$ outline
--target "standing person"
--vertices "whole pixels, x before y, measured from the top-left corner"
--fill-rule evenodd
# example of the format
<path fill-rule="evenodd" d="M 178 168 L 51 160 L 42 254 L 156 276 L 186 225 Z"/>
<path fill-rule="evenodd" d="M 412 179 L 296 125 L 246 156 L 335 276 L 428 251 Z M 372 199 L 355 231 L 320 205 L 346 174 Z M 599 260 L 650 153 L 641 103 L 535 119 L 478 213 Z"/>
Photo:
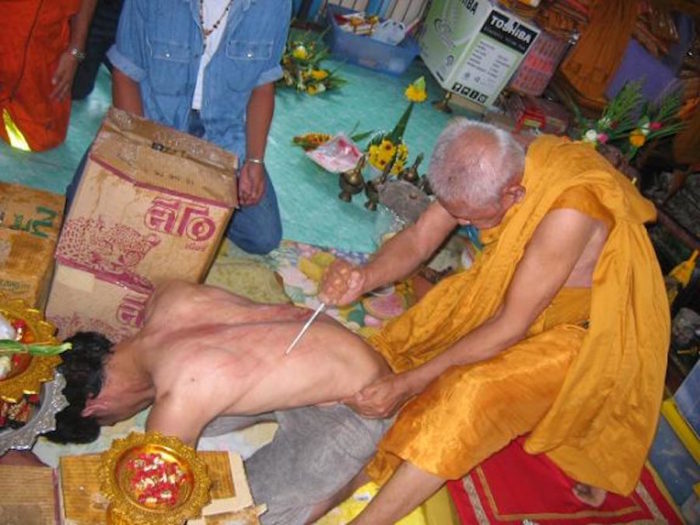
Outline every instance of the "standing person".
<path fill-rule="evenodd" d="M 85 60 L 78 66 L 70 95 L 73 100 L 83 100 L 93 91 L 99 68 L 103 64 L 112 72 L 112 64 L 106 57 L 107 52 L 114 43 L 119 19 L 124 0 L 99 0 L 89 30 L 85 47 Z"/>
<path fill-rule="evenodd" d="M 264 162 L 268 134 L 274 110 L 274 82 L 282 76 L 280 61 L 286 41 L 291 12 L 291 0 L 125 0 L 115 43 L 107 55 L 113 66 L 113 103 L 116 107 L 205 139 L 237 154 L 241 163 L 238 185 L 240 208 L 235 214 L 226 235 L 238 246 L 251 253 L 267 253 L 278 246 L 282 235 L 281 223 L 277 199 Z"/>
<path fill-rule="evenodd" d="M 69 121 L 71 107 L 70 90 L 78 64 L 85 58 L 84 45 L 96 0 L 68 0 L 62 1 L 30 0 L 0 0 L 0 48 L 2 55 L 0 71 L 0 137 L 14 147 L 30 151 L 43 151 L 57 146 L 65 140 Z"/>

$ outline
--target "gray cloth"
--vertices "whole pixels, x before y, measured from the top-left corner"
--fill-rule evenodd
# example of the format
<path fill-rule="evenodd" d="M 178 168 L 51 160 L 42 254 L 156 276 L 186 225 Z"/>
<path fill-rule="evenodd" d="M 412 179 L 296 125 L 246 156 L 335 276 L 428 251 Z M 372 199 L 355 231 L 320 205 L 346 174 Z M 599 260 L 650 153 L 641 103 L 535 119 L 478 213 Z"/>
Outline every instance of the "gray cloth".
<path fill-rule="evenodd" d="M 267 503 L 268 511 L 260 517 L 262 525 L 288 525 L 305 524 L 313 507 L 332 496 L 347 484 L 371 458 L 379 441 L 393 422 L 393 418 L 381 420 L 363 418 L 343 404 L 324 407 L 305 407 L 251 417 L 222 417 L 212 422 L 204 432 L 205 436 L 220 434 L 263 421 L 277 420 L 279 427 L 272 441 L 258 451 L 245 462 L 246 472 L 255 503 Z"/>

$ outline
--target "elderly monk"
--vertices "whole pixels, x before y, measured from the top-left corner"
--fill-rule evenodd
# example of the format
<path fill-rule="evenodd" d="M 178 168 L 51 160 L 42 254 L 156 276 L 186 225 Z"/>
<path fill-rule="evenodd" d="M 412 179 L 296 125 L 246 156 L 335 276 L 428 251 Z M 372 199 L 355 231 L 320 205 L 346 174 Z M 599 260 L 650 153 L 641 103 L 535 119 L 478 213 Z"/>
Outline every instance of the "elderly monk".
<path fill-rule="evenodd" d="M 345 402 L 367 417 L 387 417 L 403 405 L 397 420 L 381 443 L 366 472 L 384 486 L 356 523 L 374 525 L 395 522 L 449 480 L 459 478 L 519 435 L 529 434 L 525 447 L 529 453 L 545 453 L 567 474 L 579 482 L 574 492 L 584 501 L 600 505 L 607 489 L 625 495 L 633 490 L 652 441 L 661 401 L 669 336 L 669 313 L 662 276 L 643 223 L 655 218 L 655 208 L 590 146 L 546 135 L 529 145 L 526 156 L 510 135 L 487 125 L 462 120 L 451 123 L 439 138 L 431 160 L 429 179 L 437 199 L 416 223 L 388 241 L 365 267 L 338 263 L 328 270 L 321 298 L 333 304 L 347 304 L 370 290 L 405 277 L 431 256 L 456 226 L 470 224 L 480 229 L 487 248 L 472 268 L 441 281 L 415 306 L 370 340 L 394 370 Z"/>

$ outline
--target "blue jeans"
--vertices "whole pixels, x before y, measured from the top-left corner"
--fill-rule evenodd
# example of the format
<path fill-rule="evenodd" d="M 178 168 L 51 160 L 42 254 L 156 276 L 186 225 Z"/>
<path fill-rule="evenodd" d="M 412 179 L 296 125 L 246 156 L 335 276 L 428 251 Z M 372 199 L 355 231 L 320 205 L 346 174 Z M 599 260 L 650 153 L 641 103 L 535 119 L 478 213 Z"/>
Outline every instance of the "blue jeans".
<path fill-rule="evenodd" d="M 265 254 L 277 248 L 282 238 L 282 228 L 280 214 L 275 191 L 266 169 L 265 172 L 266 183 L 264 193 L 260 200 L 257 204 L 236 209 L 225 235 L 235 244 L 246 252 L 254 254 Z M 81 160 L 66 191 L 66 216 L 77 189 L 88 156 L 89 148 Z M 195 136 L 200 137 L 204 134 L 204 129 L 198 117 L 198 113 L 193 111 L 190 120 L 188 132 Z"/>

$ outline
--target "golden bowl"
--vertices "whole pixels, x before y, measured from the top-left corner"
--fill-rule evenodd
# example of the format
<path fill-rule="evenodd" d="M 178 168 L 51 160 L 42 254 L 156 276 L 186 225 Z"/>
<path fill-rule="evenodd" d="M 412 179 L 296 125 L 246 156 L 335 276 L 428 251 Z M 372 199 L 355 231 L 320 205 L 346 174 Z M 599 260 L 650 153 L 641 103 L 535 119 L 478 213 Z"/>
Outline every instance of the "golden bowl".
<path fill-rule="evenodd" d="M 19 365 L 14 367 L 8 376 L 0 381 L 0 398 L 11 403 L 18 403 L 25 394 L 30 395 L 40 393 L 42 383 L 53 380 L 56 367 L 62 362 L 60 356 L 39 356 L 21 355 Z M 10 321 L 23 320 L 26 324 L 27 330 L 32 334 L 34 343 L 56 344 L 57 341 L 54 336 L 56 329 L 52 324 L 44 320 L 40 311 L 36 309 L 28 307 L 24 301 L 17 299 L 8 299 L 0 294 L 0 314 Z"/>
<path fill-rule="evenodd" d="M 102 454 L 100 471 L 101 491 L 109 501 L 109 518 L 111 523 L 139 525 L 181 525 L 185 520 L 198 517 L 202 509 L 210 500 L 209 490 L 211 483 L 205 464 L 196 454 L 195 450 L 174 437 L 167 437 L 155 432 L 143 433 L 132 433 L 124 439 L 115 439 L 110 449 Z"/>

